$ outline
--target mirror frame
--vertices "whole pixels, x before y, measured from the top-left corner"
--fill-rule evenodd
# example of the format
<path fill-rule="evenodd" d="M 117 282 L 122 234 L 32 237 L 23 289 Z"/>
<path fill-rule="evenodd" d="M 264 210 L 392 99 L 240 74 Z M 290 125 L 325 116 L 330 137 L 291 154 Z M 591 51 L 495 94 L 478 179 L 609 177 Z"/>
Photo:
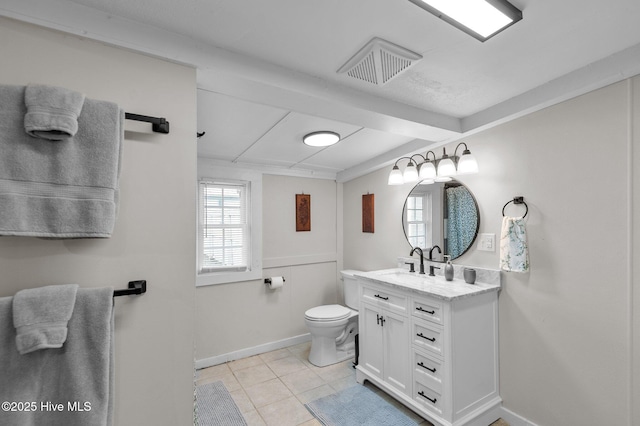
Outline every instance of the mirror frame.
<path fill-rule="evenodd" d="M 479 206 L 478 202 L 476 198 L 469 188 L 461 182 L 455 179 L 451 181 L 457 183 L 461 186 L 465 187 L 471 196 L 474 202 L 476 211 L 477 218 L 477 222 L 476 227 L 473 238 L 466 249 L 455 258 L 451 258 L 451 262 L 452 261 L 461 257 L 468 252 L 475 242 L 478 236 L 480 227 L 480 215 Z M 420 180 L 416 185 L 412 187 L 408 194 L 406 195 L 405 200 L 402 211 L 402 218 L 401 216 L 403 230 L 406 241 L 413 250 L 413 247 L 409 241 L 407 234 L 405 223 L 406 223 L 405 219 L 407 202 L 408 197 L 410 196 L 414 189 L 421 185 Z M 433 260 L 433 262 L 444 263 L 444 261 Z M 451 182 L 441 182 L 446 184 Z"/>

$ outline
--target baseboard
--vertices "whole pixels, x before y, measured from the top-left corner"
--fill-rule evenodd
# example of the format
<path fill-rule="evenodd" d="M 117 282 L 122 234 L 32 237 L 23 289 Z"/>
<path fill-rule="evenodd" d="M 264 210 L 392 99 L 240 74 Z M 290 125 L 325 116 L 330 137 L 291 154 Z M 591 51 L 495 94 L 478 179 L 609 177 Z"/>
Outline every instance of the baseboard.
<path fill-rule="evenodd" d="M 300 335 L 285 339 L 260 345 L 232 352 L 202 359 L 195 361 L 195 369 L 200 369 L 209 367 L 231 361 L 272 351 L 294 345 L 306 342 L 311 340 L 311 336 L 308 332 L 307 334 Z"/>
<path fill-rule="evenodd" d="M 501 406 L 499 410 L 500 412 L 500 417 L 507 422 L 511 426 L 537 426 L 536 424 L 517 414 Z"/>

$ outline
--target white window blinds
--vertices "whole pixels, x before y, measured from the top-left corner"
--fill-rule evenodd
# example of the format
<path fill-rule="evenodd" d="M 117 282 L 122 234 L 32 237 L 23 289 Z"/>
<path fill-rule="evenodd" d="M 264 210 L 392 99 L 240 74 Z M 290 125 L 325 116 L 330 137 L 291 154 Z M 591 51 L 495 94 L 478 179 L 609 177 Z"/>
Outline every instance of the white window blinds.
<path fill-rule="evenodd" d="M 201 181 L 199 185 L 200 210 L 199 227 L 199 273 L 219 272 L 248 271 L 250 263 L 249 259 L 250 247 L 248 213 L 248 204 L 249 182 L 243 182 L 239 183 L 223 182 Z"/>
<path fill-rule="evenodd" d="M 408 196 L 406 203 L 406 219 L 407 227 L 405 231 L 410 244 L 414 247 L 419 247 L 423 248 L 432 246 L 431 237 L 428 232 L 428 229 L 431 229 L 431 198 L 430 194 L 424 194 L 419 196 Z"/>

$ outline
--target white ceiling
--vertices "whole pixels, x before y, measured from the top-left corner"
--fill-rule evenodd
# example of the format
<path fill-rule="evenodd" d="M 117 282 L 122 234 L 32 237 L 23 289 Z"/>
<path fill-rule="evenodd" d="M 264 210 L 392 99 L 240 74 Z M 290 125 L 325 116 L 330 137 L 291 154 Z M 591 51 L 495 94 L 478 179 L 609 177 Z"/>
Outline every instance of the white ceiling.
<path fill-rule="evenodd" d="M 483 44 L 406 0 L 261 0 L 111 0 L 1 0 L 0 14 L 107 42 L 198 67 L 198 130 L 207 132 L 199 141 L 199 155 L 226 162 L 286 170 L 345 180 L 389 163 L 398 156 L 454 140 L 468 133 L 640 73 L 640 0 L 511 0 L 512 4 L 523 11 L 524 19 Z M 375 36 L 422 55 L 422 59 L 384 85 L 373 85 L 336 71 Z M 325 149 L 305 147 L 300 141 L 304 134 L 323 129 L 337 131 L 344 139 L 336 145 Z"/>

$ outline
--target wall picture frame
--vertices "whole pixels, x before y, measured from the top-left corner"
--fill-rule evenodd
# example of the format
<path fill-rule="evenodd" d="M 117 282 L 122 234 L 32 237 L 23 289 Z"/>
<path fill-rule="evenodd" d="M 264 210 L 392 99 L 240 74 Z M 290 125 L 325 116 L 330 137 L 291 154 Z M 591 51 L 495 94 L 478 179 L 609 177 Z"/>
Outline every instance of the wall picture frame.
<path fill-rule="evenodd" d="M 374 194 L 364 194 L 362 197 L 362 233 L 374 233 L 375 217 L 374 218 L 375 203 Z"/>
<path fill-rule="evenodd" d="M 305 232 L 311 230 L 311 201 L 310 194 L 295 194 L 296 212 L 296 232 Z"/>

